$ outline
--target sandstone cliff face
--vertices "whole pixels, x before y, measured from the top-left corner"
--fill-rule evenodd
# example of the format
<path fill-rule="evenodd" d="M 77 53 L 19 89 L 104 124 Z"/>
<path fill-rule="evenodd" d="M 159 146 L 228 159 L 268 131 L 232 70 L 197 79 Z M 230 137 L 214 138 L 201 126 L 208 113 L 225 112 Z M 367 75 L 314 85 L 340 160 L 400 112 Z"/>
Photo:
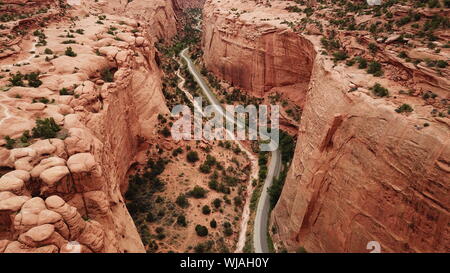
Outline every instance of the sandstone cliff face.
<path fill-rule="evenodd" d="M 258 96 L 262 96 L 273 88 L 289 86 L 297 84 L 301 87 L 296 89 L 305 89 L 309 80 L 315 53 L 309 41 L 289 31 L 285 28 L 279 28 L 270 24 L 260 23 L 256 24 L 252 22 L 250 15 L 244 13 L 237 17 L 235 13 L 230 13 L 229 8 L 238 7 L 235 3 L 229 1 L 219 8 L 208 1 L 205 6 L 203 14 L 204 35 L 202 43 L 205 65 L 213 73 L 236 86 L 243 88 Z M 303 95 L 297 93 L 297 97 Z"/>
<path fill-rule="evenodd" d="M 159 38 L 165 38 L 167 39 L 172 37 L 177 33 L 176 24 L 176 16 L 174 10 L 174 0 L 153 0 L 149 2 L 144 0 L 124 1 L 117 0 L 101 1 L 90 3 L 90 9 L 97 9 L 109 14 L 116 14 L 137 20 L 146 27 L 149 32 Z"/>
<path fill-rule="evenodd" d="M 123 200 L 121 189 L 126 187 L 127 180 L 126 173 L 133 162 L 139 144 L 145 137 L 153 135 L 158 113 L 167 113 L 160 87 L 160 72 L 155 60 L 155 49 L 152 43 L 158 38 L 136 20 L 108 14 L 101 24 L 96 24 L 97 16 L 85 16 L 87 11 L 77 8 L 73 13 L 84 18 L 75 22 L 72 28 L 85 30 L 76 36 L 77 43 L 70 44 L 77 56 L 65 56 L 66 45 L 60 43 L 66 21 L 42 29 L 46 36 L 47 43 L 46 47 L 52 50 L 55 58 L 45 59 L 44 48 L 38 47 L 35 53 L 40 55 L 17 67 L 7 66 L 13 74 L 18 71 L 22 73 L 39 72 L 42 83 L 38 88 L 14 86 L 1 94 L 0 132 L 1 144 L 5 144 L 4 137 L 19 138 L 25 130 L 31 130 L 35 125 L 34 119 L 51 117 L 62 128 L 57 138 L 29 140 L 28 147 L 0 148 L 0 252 L 141 252 L 145 250 Z M 107 69 L 114 72 L 112 82 L 105 82 L 101 75 Z M 109 31 L 113 25 L 117 29 L 114 40 Z M 73 95 L 61 94 L 61 88 L 65 88 Z M 47 99 L 53 103 L 36 102 L 43 98 Z"/>
<path fill-rule="evenodd" d="M 437 251 L 448 252 L 450 245 L 448 199 L 450 168 L 449 124 L 436 122 L 431 127 L 418 130 L 415 126 L 421 124 L 419 120 L 395 115 L 394 108 L 360 93 L 347 93 L 349 83 L 318 58 L 314 67 L 312 80 L 305 104 L 295 155 L 280 199 L 273 212 L 272 220 L 276 230 L 275 238 L 290 249 L 294 249 L 300 245 L 313 252 L 365 252 L 368 241 L 379 241 L 384 252 L 430 252 Z"/>
<path fill-rule="evenodd" d="M 289 17 L 281 6 L 282 1 L 272 1 L 272 7 L 262 7 L 248 1 L 236 2 L 211 0 L 206 2 L 203 45 L 207 67 L 222 78 L 259 95 L 274 86 L 303 82 L 308 87 L 296 89 L 306 96 L 303 101 L 304 106 L 295 155 L 279 201 L 271 215 L 271 231 L 276 247 L 294 251 L 301 246 L 312 252 L 368 252 L 366 246 L 369 241 L 379 241 L 382 252 L 426 252 L 439 251 L 446 252 L 450 250 L 449 215 L 450 149 L 450 130 L 448 118 L 432 117 L 428 114 L 431 108 L 416 106 L 413 114 L 406 116 L 398 114 L 394 111 L 399 102 L 396 97 L 382 99 L 374 97 L 369 90 L 362 87 L 353 92 L 355 86 L 372 86 L 377 80 L 397 90 L 403 87 L 391 80 L 400 75 L 391 71 L 388 79 L 375 79 L 364 74 L 341 66 L 336 67 L 324 56 L 317 54 L 321 49 L 319 38 L 315 36 L 304 36 L 292 33 L 278 22 Z M 448 98 L 448 86 L 439 79 L 419 76 L 424 74 L 416 69 L 405 80 L 440 92 L 444 98 Z M 424 121 L 432 125 L 423 127 Z"/>

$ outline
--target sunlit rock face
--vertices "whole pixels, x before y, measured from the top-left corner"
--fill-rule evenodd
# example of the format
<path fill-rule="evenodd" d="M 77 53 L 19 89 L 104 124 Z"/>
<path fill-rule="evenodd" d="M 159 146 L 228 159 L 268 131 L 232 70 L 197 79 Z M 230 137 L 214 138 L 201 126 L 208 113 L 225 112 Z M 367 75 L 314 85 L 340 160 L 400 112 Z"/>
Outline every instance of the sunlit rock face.
<path fill-rule="evenodd" d="M 68 46 L 61 44 L 61 36 L 65 34 L 64 20 L 57 16 L 38 28 L 45 34 L 46 45 L 33 48 L 34 39 L 23 37 L 24 42 L 12 56 L 2 56 L 0 67 L 8 66 L 12 74 L 39 72 L 39 87 L 15 86 L 0 94 L 0 227 L 0 252 L 22 252 L 26 253 L 43 252 L 144 252 L 145 250 L 133 221 L 126 208 L 121 189 L 126 188 L 127 179 L 126 174 L 136 155 L 140 138 L 153 137 L 158 114 L 168 112 L 161 90 L 161 73 L 155 60 L 156 50 L 153 44 L 162 35 L 169 38 L 176 28 L 171 5 L 155 0 L 155 6 L 146 1 L 150 8 L 159 7 L 159 11 L 148 11 L 154 14 L 141 23 L 138 18 L 131 18 L 117 14 L 112 7 L 108 13 L 101 1 L 81 1 L 81 6 L 72 1 L 73 7 L 59 10 L 69 16 L 80 16 L 73 22 L 74 36 L 80 43 L 70 44 L 74 54 L 70 57 L 65 52 Z M 5 147 L 5 137 L 19 139 L 27 129 L 31 135 L 37 119 L 51 118 L 60 129 L 55 136 L 31 138 L 24 146 Z M 86 10 L 100 10 L 105 9 L 101 14 L 105 16 L 100 25 L 98 16 L 87 16 Z M 117 39 L 112 39 L 107 32 L 112 25 L 118 29 Z M 57 58 L 45 58 L 47 47 Z M 0 87 L 7 85 L 9 76 L 1 79 Z M 107 70 L 112 74 L 109 79 L 101 74 Z M 23 60 L 27 60 L 20 66 L 9 65 Z M 45 97 L 50 103 L 36 101 Z"/>
<path fill-rule="evenodd" d="M 203 46 L 205 62 L 208 68 L 221 78 L 257 95 L 262 95 L 276 85 L 292 84 L 291 80 L 307 81 L 306 86 L 292 91 L 305 94 L 303 111 L 295 154 L 281 196 L 271 215 L 271 225 L 269 229 L 276 247 L 295 252 L 300 246 L 311 252 L 368 252 L 367 245 L 370 241 L 377 241 L 381 246 L 382 252 L 449 252 L 450 240 L 448 229 L 449 218 L 450 147 L 448 141 L 450 133 L 448 118 L 429 117 L 429 109 L 420 109 L 422 102 L 416 105 L 415 111 L 420 114 L 407 116 L 396 114 L 394 96 L 385 99 L 373 96 L 370 90 L 360 87 L 361 92 L 350 91 L 356 86 L 371 86 L 382 79 L 359 72 L 347 71 L 345 65 L 337 65 L 323 54 L 319 35 L 294 34 L 279 21 L 294 21 L 292 13 L 285 12 L 283 1 L 273 1 L 270 6 L 257 5 L 252 1 L 226 1 L 212 0 L 206 2 L 204 13 L 204 31 Z M 401 81 L 411 81 L 417 89 L 432 90 L 447 99 L 450 91 L 446 78 L 435 73 L 401 64 L 386 50 L 379 59 L 393 70 L 386 70 L 383 84 L 392 90 L 399 89 Z M 348 53 L 356 52 L 374 56 L 367 49 L 343 35 L 344 46 Z M 424 128 L 422 115 L 427 116 L 426 120 L 434 123 Z M 279 51 L 290 59 L 277 59 Z"/>

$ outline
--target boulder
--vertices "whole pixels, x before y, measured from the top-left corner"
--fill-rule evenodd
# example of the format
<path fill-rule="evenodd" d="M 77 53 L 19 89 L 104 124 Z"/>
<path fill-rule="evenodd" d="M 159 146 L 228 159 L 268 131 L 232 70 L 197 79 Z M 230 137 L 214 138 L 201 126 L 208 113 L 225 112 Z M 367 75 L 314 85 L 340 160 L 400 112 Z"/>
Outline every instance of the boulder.
<path fill-rule="evenodd" d="M 80 153 L 72 155 L 69 159 L 68 158 L 67 165 L 72 173 L 75 173 L 90 172 L 95 169 L 95 168 L 97 164 L 93 155 L 89 153 Z"/>
<path fill-rule="evenodd" d="M 63 178 L 70 173 L 68 168 L 65 166 L 56 166 L 45 170 L 39 176 L 47 185 L 51 186 L 62 179 Z"/>

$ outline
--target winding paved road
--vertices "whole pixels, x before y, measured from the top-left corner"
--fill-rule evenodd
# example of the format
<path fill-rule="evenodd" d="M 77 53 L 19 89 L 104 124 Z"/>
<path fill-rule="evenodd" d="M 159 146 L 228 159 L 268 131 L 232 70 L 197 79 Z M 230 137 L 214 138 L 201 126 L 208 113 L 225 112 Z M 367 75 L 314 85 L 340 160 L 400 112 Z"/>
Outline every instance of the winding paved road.
<path fill-rule="evenodd" d="M 264 183 L 260 198 L 258 204 L 254 226 L 253 237 L 253 241 L 255 253 L 268 253 L 269 251 L 267 239 L 268 223 L 268 219 L 270 208 L 268 189 L 272 184 L 274 178 L 279 176 L 281 165 L 281 155 L 279 149 L 272 152 L 271 159 L 269 163 L 267 177 Z M 210 103 L 212 105 L 228 120 L 234 120 L 234 117 L 228 116 L 223 109 L 220 103 L 211 91 L 203 78 L 196 69 L 191 59 L 187 54 L 188 48 L 186 48 L 180 53 L 180 57 L 186 61 L 189 71 L 201 88 L 204 94 Z M 244 236 L 246 232 L 241 232 Z"/>
<path fill-rule="evenodd" d="M 260 198 L 259 199 L 256 214 L 253 235 L 253 239 L 254 249 L 255 253 L 268 253 L 269 251 L 267 238 L 268 226 L 268 220 L 270 209 L 270 198 L 268 194 L 268 189 L 272 184 L 274 178 L 279 176 L 281 168 L 281 153 L 278 149 L 272 152 L 271 157 L 268 168 L 268 173 L 263 186 Z"/>

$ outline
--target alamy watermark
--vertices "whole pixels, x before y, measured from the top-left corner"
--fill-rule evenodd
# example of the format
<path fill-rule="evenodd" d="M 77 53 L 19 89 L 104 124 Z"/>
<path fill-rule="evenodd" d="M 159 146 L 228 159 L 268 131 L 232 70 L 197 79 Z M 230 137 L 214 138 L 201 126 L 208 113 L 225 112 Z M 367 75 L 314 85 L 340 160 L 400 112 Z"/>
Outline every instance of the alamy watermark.
<path fill-rule="evenodd" d="M 217 104 L 212 104 L 203 108 L 201 97 L 194 97 L 194 114 L 192 114 L 192 109 L 185 105 L 176 105 L 171 112 L 172 116 L 178 118 L 173 124 L 171 130 L 172 137 L 176 140 L 241 140 L 260 140 L 260 151 L 274 151 L 278 149 L 279 141 L 279 106 L 275 105 L 270 105 L 270 109 L 267 105 L 249 105 L 245 106 L 239 105 L 228 105 L 223 108 Z M 208 120 L 203 124 L 204 118 Z M 270 111 L 270 120 L 268 117 Z"/>

